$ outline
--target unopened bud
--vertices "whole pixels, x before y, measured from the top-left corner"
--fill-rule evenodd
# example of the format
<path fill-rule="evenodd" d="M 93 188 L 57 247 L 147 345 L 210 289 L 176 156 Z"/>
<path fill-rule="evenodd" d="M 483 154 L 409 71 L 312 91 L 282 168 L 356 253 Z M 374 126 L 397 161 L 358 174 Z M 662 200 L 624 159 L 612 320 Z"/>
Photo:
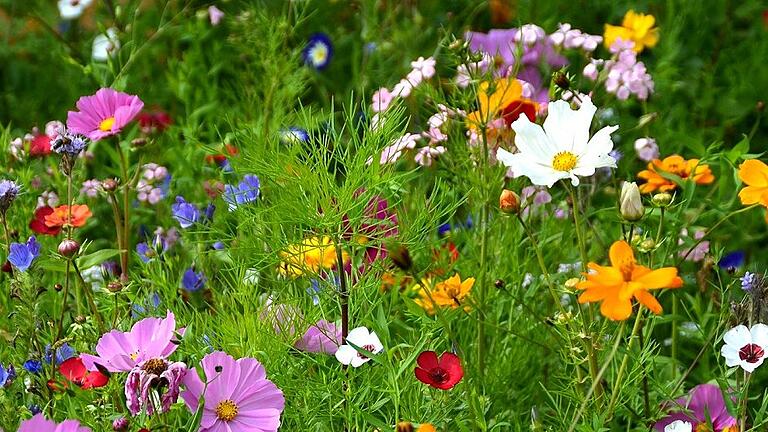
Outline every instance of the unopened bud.
<path fill-rule="evenodd" d="M 565 73 L 558 71 L 554 72 L 552 77 L 553 81 L 560 89 L 565 90 L 570 89 L 570 81 Z"/>
<path fill-rule="evenodd" d="M 654 240 L 650 238 L 646 238 L 638 245 L 638 249 L 642 252 L 646 253 L 651 251 L 655 248 L 656 244 Z"/>
<path fill-rule="evenodd" d="M 395 431 L 398 432 L 412 432 L 416 431 L 412 423 L 404 421 L 405 422 L 399 422 L 396 427 Z"/>
<path fill-rule="evenodd" d="M 661 208 L 668 207 L 672 203 L 673 197 L 672 195 L 666 192 L 655 194 L 652 198 L 652 203 L 656 206 Z"/>
<path fill-rule="evenodd" d="M 123 288 L 123 284 L 119 281 L 112 281 L 107 284 L 107 289 L 111 292 L 115 293 L 120 292 Z"/>
<path fill-rule="evenodd" d="M 645 212 L 638 186 L 635 182 L 623 182 L 620 197 L 620 212 L 622 217 L 627 221 L 634 222 L 642 218 Z"/>
<path fill-rule="evenodd" d="M 390 256 L 395 265 L 399 268 L 405 271 L 409 271 L 412 267 L 413 263 L 408 250 L 404 245 L 398 245 L 390 251 Z"/>
<path fill-rule="evenodd" d="M 117 189 L 118 185 L 118 181 L 117 180 L 113 178 L 108 178 L 110 179 L 105 179 L 101 184 L 105 192 L 113 192 Z"/>
<path fill-rule="evenodd" d="M 504 189 L 501 194 L 499 200 L 499 206 L 501 210 L 505 213 L 512 214 L 516 214 L 520 209 L 520 198 L 518 194 L 513 191 L 506 189 Z"/>
<path fill-rule="evenodd" d="M 764 101 L 761 100 L 756 103 L 756 110 L 759 112 L 763 112 L 765 108 L 765 104 Z"/>
<path fill-rule="evenodd" d="M 129 422 L 127 418 L 123 417 L 119 417 L 113 421 L 113 430 L 117 432 L 122 432 L 127 431 L 129 426 Z"/>
<path fill-rule="evenodd" d="M 147 140 L 146 138 L 136 138 L 131 141 L 131 146 L 134 148 L 140 148 L 146 145 L 148 141 Z"/>
<path fill-rule="evenodd" d="M 80 248 L 80 244 L 76 241 L 72 239 L 65 239 L 60 242 L 58 248 L 58 252 L 62 255 L 66 257 L 72 257 L 78 252 Z"/>
<path fill-rule="evenodd" d="M 571 278 L 567 280 L 566 280 L 564 284 L 566 288 L 571 290 L 575 289 L 578 284 L 581 280 L 580 278 Z"/>
<path fill-rule="evenodd" d="M 62 290 L 63 288 L 63 287 L 60 283 L 56 283 L 54 286 L 55 291 L 57 291 L 57 292 Z"/>
<path fill-rule="evenodd" d="M 86 321 L 86 317 L 82 315 L 77 315 L 76 317 L 75 315 L 74 321 L 78 324 L 84 324 Z"/>

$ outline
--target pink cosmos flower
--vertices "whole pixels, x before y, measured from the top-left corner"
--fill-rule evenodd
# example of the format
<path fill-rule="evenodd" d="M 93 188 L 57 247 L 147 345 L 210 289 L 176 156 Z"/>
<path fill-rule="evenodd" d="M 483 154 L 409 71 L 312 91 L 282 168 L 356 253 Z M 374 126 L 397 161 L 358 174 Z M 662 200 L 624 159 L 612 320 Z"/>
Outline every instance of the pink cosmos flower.
<path fill-rule="evenodd" d="M 147 360 L 156 359 L 165 359 L 176 350 L 177 344 L 173 341 L 176 330 L 175 316 L 171 311 L 167 311 L 167 315 L 164 319 L 152 317 L 146 318 L 134 324 L 129 332 L 123 332 L 116 330 L 112 330 L 101 337 L 96 346 L 97 356 L 86 354 L 80 356 L 88 370 L 97 370 L 97 364 L 102 366 L 111 372 L 126 372 L 130 371 L 139 364 Z M 185 328 L 180 328 L 177 333 L 183 334 Z"/>
<path fill-rule="evenodd" d="M 312 353 L 321 353 L 333 355 L 341 344 L 342 338 L 341 333 L 341 329 L 334 324 L 325 320 L 320 320 L 309 328 L 300 340 L 296 341 L 294 347 L 300 350 Z"/>
<path fill-rule="evenodd" d="M 22 422 L 17 432 L 91 432 L 91 429 L 81 426 L 77 420 L 66 420 L 59 424 L 49 420 L 46 420 L 43 414 L 38 414 L 30 419 Z"/>
<path fill-rule="evenodd" d="M 94 141 L 117 134 L 138 115 L 145 104 L 136 96 L 116 91 L 110 88 L 102 88 L 93 95 L 81 97 L 75 104 L 79 111 L 68 111 L 67 126 L 71 132 L 83 135 Z"/>
<path fill-rule="evenodd" d="M 247 431 L 276 432 L 280 425 L 280 416 L 284 408 L 285 400 L 281 390 L 272 382 L 267 379 L 264 367 L 255 358 L 243 358 L 236 360 L 225 352 L 216 351 L 205 356 L 200 363 L 205 375 L 205 381 L 201 380 L 195 368 L 191 369 L 184 379 L 184 384 L 187 390 L 181 395 L 191 412 L 195 413 L 198 409 L 202 398 L 203 407 L 201 424 L 199 432 L 242 432 Z"/>

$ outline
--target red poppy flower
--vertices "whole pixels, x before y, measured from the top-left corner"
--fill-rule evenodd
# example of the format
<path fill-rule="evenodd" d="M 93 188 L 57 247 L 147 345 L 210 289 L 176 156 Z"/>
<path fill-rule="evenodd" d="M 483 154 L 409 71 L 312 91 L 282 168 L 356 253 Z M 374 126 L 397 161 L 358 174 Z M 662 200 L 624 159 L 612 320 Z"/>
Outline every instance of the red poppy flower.
<path fill-rule="evenodd" d="M 82 227 L 92 215 L 91 211 L 87 205 L 73 205 L 70 212 L 69 206 L 65 205 L 62 205 L 55 208 L 51 213 L 44 217 L 44 222 L 47 227 L 52 228 L 57 227 L 61 228 L 65 225 L 70 225 L 74 227 Z"/>
<path fill-rule="evenodd" d="M 45 224 L 45 217 L 53 213 L 54 209 L 51 207 L 45 206 L 37 209 L 34 214 L 34 218 L 30 221 L 29 226 L 33 231 L 39 234 L 47 235 L 51 235 L 53 236 L 58 235 L 62 228 L 59 226 L 50 227 Z"/>
<path fill-rule="evenodd" d="M 41 157 L 49 155 L 51 152 L 51 139 L 48 135 L 44 134 L 39 134 L 34 137 L 30 143 L 30 147 L 29 152 L 30 156 L 35 157 Z"/>
<path fill-rule="evenodd" d="M 463 371 L 459 357 L 449 352 L 443 353 L 439 359 L 435 351 L 424 351 L 418 356 L 417 361 L 418 366 L 415 370 L 415 375 L 418 380 L 433 387 L 444 390 L 448 390 L 454 387 L 463 377 Z"/>
<path fill-rule="evenodd" d="M 102 387 L 106 385 L 109 379 L 107 376 L 98 371 L 88 371 L 79 357 L 72 357 L 61 364 L 58 371 L 68 380 L 74 383 L 84 389 L 88 389 Z"/>

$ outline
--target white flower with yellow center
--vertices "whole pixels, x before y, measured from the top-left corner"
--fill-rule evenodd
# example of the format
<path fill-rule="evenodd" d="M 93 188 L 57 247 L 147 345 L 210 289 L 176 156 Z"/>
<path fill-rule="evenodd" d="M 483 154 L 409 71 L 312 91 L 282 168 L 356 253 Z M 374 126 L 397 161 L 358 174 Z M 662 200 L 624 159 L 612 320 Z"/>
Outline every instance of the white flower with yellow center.
<path fill-rule="evenodd" d="M 613 150 L 613 143 L 610 136 L 619 126 L 607 126 L 598 131 L 590 138 L 590 126 L 597 108 L 587 96 L 581 96 L 582 102 L 579 110 L 573 110 L 568 102 L 560 100 L 550 103 L 548 107 L 548 115 L 542 126 L 531 122 L 526 116 L 520 116 L 511 126 L 516 133 L 515 142 L 518 152 L 514 154 L 500 148 L 497 152 L 497 159 L 512 170 L 515 177 L 526 176 L 536 185 L 545 185 L 550 188 L 560 179 L 570 179 L 574 186 L 578 186 L 580 177 L 592 176 L 598 168 L 609 167 L 616 168 L 616 160 L 608 154 Z"/>

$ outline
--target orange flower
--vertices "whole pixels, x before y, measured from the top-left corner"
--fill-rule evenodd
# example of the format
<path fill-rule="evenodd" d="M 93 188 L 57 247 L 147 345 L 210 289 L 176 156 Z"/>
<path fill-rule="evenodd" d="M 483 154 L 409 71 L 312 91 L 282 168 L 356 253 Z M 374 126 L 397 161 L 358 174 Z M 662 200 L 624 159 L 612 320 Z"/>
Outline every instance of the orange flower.
<path fill-rule="evenodd" d="M 764 206 L 768 207 L 768 165 L 758 160 L 748 160 L 741 164 L 739 168 L 739 177 L 746 186 L 738 193 L 742 204 L 749 205 L 759 203 Z"/>
<path fill-rule="evenodd" d="M 50 228 L 59 227 L 64 227 L 68 225 L 75 227 L 82 227 L 92 215 L 91 211 L 87 205 L 73 205 L 71 211 L 71 220 L 69 220 L 69 214 L 70 210 L 68 205 L 61 205 L 63 206 L 56 207 L 51 214 L 45 216 L 44 222 L 46 226 Z"/>
<path fill-rule="evenodd" d="M 656 314 L 660 314 L 662 310 L 661 306 L 649 290 L 664 288 L 677 288 L 682 286 L 683 280 L 678 276 L 676 267 L 668 267 L 652 270 L 636 263 L 631 247 L 624 241 L 617 241 L 610 247 L 609 254 L 611 266 L 601 266 L 593 262 L 588 263 L 588 267 L 592 272 L 585 274 L 587 279 L 578 283 L 576 288 L 584 291 L 579 298 L 579 303 L 602 301 L 601 308 L 601 314 L 612 320 L 625 320 L 632 314 L 632 297 Z"/>
<path fill-rule="evenodd" d="M 648 165 L 648 169 L 642 171 L 638 174 L 638 178 L 646 180 L 646 183 L 640 186 L 641 193 L 665 192 L 673 190 L 677 188 L 677 184 L 673 181 L 662 176 L 661 173 L 671 174 L 679 177 L 684 180 L 691 179 L 697 184 L 709 184 L 713 182 L 715 178 L 707 164 L 699 164 L 699 159 L 691 159 L 687 161 L 678 155 L 667 156 L 664 160 L 655 159 Z"/>

